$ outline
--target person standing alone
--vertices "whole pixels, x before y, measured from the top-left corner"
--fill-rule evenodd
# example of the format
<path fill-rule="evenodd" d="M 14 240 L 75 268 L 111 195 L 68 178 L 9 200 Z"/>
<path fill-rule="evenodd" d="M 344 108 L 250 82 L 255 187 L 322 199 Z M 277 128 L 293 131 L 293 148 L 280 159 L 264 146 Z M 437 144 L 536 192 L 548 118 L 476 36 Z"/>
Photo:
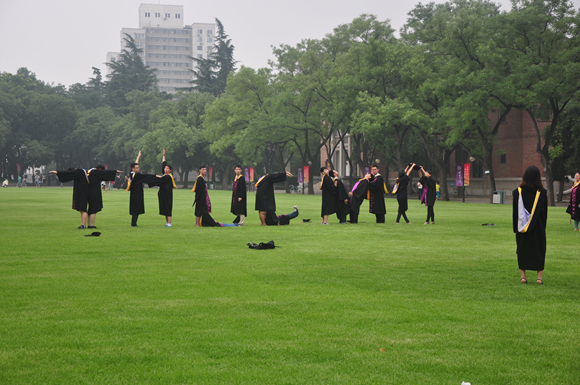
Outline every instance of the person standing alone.
<path fill-rule="evenodd" d="M 546 245 L 546 227 L 548 206 L 547 199 L 547 193 L 542 184 L 540 172 L 536 166 L 529 166 L 524 172 L 520 186 L 512 192 L 513 196 L 513 230 L 516 235 L 518 265 L 521 276 L 521 283 L 526 284 L 527 282 L 526 270 L 533 270 L 537 271 L 537 284 L 543 284 L 543 272 L 545 263 Z"/>

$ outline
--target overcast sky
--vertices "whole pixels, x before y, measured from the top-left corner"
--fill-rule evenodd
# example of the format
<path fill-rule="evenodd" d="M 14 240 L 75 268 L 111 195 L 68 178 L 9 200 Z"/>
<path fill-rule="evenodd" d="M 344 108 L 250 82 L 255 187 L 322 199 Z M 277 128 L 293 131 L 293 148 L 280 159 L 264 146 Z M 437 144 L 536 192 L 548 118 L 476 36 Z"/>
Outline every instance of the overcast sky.
<path fill-rule="evenodd" d="M 184 5 L 184 21 L 186 25 L 196 22 L 213 22 L 216 17 L 222 22 L 235 47 L 235 57 L 239 64 L 254 68 L 265 67 L 271 58 L 272 46 L 283 44 L 295 45 L 303 39 L 312 38 L 320 39 L 339 25 L 348 23 L 363 13 L 374 14 L 381 20 L 390 20 L 393 27 L 398 31 L 406 21 L 407 14 L 418 2 L 399 0 L 297 0 L 291 1 L 263 0 L 219 0 L 177 1 L 165 0 L 144 2 L 137 0 L 0 0 L 0 72 L 15 73 L 18 68 L 27 67 L 42 81 L 69 86 L 77 82 L 86 83 L 92 75 L 92 67 L 98 67 L 106 74 L 106 52 L 120 50 L 120 28 L 138 28 L 138 8 L 141 3 Z M 511 8 L 509 0 L 495 0 L 505 11 Z M 580 0 L 574 0 L 577 9 Z"/>

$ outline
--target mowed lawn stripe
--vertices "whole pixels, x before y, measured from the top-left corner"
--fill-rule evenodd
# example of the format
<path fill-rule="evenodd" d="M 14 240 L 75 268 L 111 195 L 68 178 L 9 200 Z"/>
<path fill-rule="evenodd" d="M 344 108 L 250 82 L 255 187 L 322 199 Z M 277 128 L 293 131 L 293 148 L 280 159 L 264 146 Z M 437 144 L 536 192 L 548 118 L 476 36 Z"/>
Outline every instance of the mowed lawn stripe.
<path fill-rule="evenodd" d="M 563 208 L 550 208 L 548 219 L 548 247 L 544 287 L 536 285 L 533 272 L 528 286 L 519 284 L 510 206 L 437 201 L 435 208 L 436 225 L 423 225 L 427 208 L 410 198 L 408 215 L 413 224 L 395 224 L 397 200 L 387 199 L 387 224 L 377 225 L 364 203 L 358 225 L 340 225 L 333 215 L 328 226 L 320 226 L 320 196 L 277 194 L 278 214 L 290 213 L 297 204 L 301 215 L 287 226 L 262 228 L 253 207 L 254 194 L 249 192 L 248 217 L 242 228 L 194 228 L 193 195 L 188 189 L 174 190 L 173 228 L 164 228 L 164 218 L 158 215 L 156 189 L 145 189 L 146 213 L 139 218 L 139 228 L 130 228 L 127 191 L 112 191 L 103 195 L 104 210 L 96 216 L 100 237 L 84 237 L 91 230 L 77 230 L 80 216 L 71 209 L 71 188 L 11 189 L 0 190 L 0 383 L 36 384 L 87 383 L 321 383 L 452 384 L 575 383 L 580 379 L 579 296 L 579 234 L 573 232 Z M 214 219 L 231 223 L 230 192 L 210 190 Z M 280 247 L 273 250 L 249 250 L 245 243 L 273 241 Z M 496 227 L 480 226 L 492 222 Z"/>

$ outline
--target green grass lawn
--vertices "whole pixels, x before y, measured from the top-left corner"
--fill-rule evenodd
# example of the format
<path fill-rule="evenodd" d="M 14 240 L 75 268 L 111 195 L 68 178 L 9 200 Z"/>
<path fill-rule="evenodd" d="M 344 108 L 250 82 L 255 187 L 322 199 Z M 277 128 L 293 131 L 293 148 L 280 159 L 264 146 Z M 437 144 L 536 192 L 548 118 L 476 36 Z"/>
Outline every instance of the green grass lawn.
<path fill-rule="evenodd" d="M 103 196 L 105 209 L 96 217 L 101 237 L 83 237 L 91 231 L 77 229 L 81 216 L 71 209 L 72 188 L 0 189 L 0 384 L 200 384 L 223 383 L 246 384 L 462 384 L 580 384 L 580 234 L 573 232 L 564 208 L 550 208 L 547 233 L 548 243 L 544 286 L 535 285 L 535 272 L 529 272 L 530 284 L 520 285 L 511 222 L 511 206 L 437 201 L 435 208 L 436 225 L 423 225 L 427 209 L 412 198 L 408 215 L 414 225 L 395 224 L 396 200 L 387 199 L 387 224 L 377 225 L 370 213 L 361 214 L 359 225 L 339 225 L 334 215 L 329 226 L 320 226 L 320 196 L 276 194 L 278 214 L 289 213 L 296 203 L 301 215 L 288 226 L 260 227 L 252 193 L 244 228 L 194 228 L 192 193 L 184 189 L 174 192 L 173 228 L 164 228 L 164 218 L 158 215 L 156 189 L 145 189 L 146 213 L 139 218 L 139 228 L 131 228 L 127 192 L 113 191 Z M 216 221 L 231 222 L 230 192 L 210 191 Z M 245 243 L 273 241 L 281 247 L 274 250 L 249 250 Z M 481 223 L 495 223 L 496 227 L 482 227 Z M 312 223 L 300 223 L 303 218 L 312 218 Z"/>

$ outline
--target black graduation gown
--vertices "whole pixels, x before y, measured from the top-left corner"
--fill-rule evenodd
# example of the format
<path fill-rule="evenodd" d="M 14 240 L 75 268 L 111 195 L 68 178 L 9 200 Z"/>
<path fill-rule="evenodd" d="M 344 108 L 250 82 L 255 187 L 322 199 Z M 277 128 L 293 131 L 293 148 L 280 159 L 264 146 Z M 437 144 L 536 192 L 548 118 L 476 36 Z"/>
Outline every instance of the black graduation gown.
<path fill-rule="evenodd" d="M 201 214 L 200 225 L 202 227 L 222 227 L 222 225 L 211 217 L 211 216 L 207 211 Z"/>
<path fill-rule="evenodd" d="M 242 215 L 247 216 L 247 191 L 245 179 L 243 173 L 238 179 L 234 181 L 232 189 L 232 194 L 231 213 L 237 216 Z M 238 201 L 241 196 L 242 200 Z"/>
<path fill-rule="evenodd" d="M 208 203 L 207 185 L 204 178 L 200 175 L 199 175 L 191 192 L 195 192 L 195 217 L 201 217 L 205 213 L 211 213 L 211 203 Z"/>
<path fill-rule="evenodd" d="M 271 211 L 276 211 L 276 205 L 274 193 L 274 183 L 283 182 L 286 180 L 286 172 L 280 172 L 282 173 L 267 174 L 258 180 L 257 185 L 255 206 L 255 210 L 264 212 Z"/>
<path fill-rule="evenodd" d="M 427 186 L 426 201 L 427 199 L 427 206 L 434 206 L 434 205 L 436 201 L 436 184 L 435 180 L 431 177 L 429 177 L 423 176 L 419 181 L 423 187 L 423 191 Z"/>
<path fill-rule="evenodd" d="M 335 204 L 337 217 L 340 221 L 346 218 L 350 211 L 350 202 L 348 192 L 342 181 L 340 179 L 336 179 L 337 183 L 336 187 Z M 346 199 L 347 203 L 344 203 Z"/>
<path fill-rule="evenodd" d="M 143 183 L 155 183 L 157 176 L 150 174 L 144 174 L 131 172 L 129 178 L 130 183 L 127 189 L 130 193 L 130 215 L 139 215 L 145 213 L 144 201 L 143 188 Z"/>
<path fill-rule="evenodd" d="M 405 175 L 399 179 L 397 183 L 398 185 L 396 195 L 398 203 L 398 213 L 405 213 L 408 209 L 408 185 L 410 181 L 409 176 Z"/>
<path fill-rule="evenodd" d="M 284 215 L 276 216 L 276 215 L 275 211 L 267 211 L 265 221 L 267 226 L 280 225 L 287 225 L 290 223 L 290 219 L 288 215 Z"/>
<path fill-rule="evenodd" d="M 571 219 L 576 220 L 580 220 L 580 185 L 576 185 L 578 186 L 572 188 L 570 204 L 572 211 L 570 214 L 571 215 Z"/>
<path fill-rule="evenodd" d="M 103 206 L 102 200 L 101 185 L 101 181 L 114 181 L 116 177 L 116 170 L 103 170 L 91 169 L 87 172 L 89 179 L 88 212 L 89 215 L 94 214 L 102 210 Z"/>
<path fill-rule="evenodd" d="M 73 188 L 73 192 L 72 209 L 78 211 L 83 212 L 87 212 L 87 206 L 89 191 L 89 186 L 88 179 L 87 175 L 83 169 L 77 169 L 70 171 L 57 171 L 57 177 L 62 184 L 69 181 L 74 181 Z M 100 183 L 99 188 L 100 190 Z"/>
<path fill-rule="evenodd" d="M 384 198 L 385 191 L 384 184 L 384 178 L 380 175 L 375 176 L 371 177 L 368 184 L 369 194 L 369 212 L 375 214 L 386 214 L 386 208 Z"/>
<path fill-rule="evenodd" d="M 159 177 L 153 182 L 148 184 L 150 188 L 154 186 L 159 186 L 158 196 L 159 210 L 159 215 L 166 216 L 172 216 L 173 190 L 176 186 L 172 175 L 165 175 Z M 162 169 L 164 170 L 168 162 L 163 162 Z"/>
<path fill-rule="evenodd" d="M 321 182 L 322 197 L 322 201 L 321 216 L 330 215 L 336 212 L 335 202 L 336 190 L 332 179 L 329 175 L 324 175 Z"/>
<path fill-rule="evenodd" d="M 516 251 L 518 258 L 518 265 L 520 270 L 532 270 L 539 271 L 544 270 L 546 247 L 546 229 L 548 205 L 546 190 L 542 190 L 540 194 L 534 215 L 526 233 L 518 233 L 518 209 L 519 193 L 517 188 L 512 192 L 513 196 L 513 230 L 516 235 L 516 241 L 517 247 Z M 536 191 L 530 191 L 522 188 L 522 195 L 524 206 L 528 212 L 532 213 L 533 204 L 535 199 Z"/>
<path fill-rule="evenodd" d="M 368 182 L 366 179 L 362 179 L 355 184 L 351 192 L 354 194 L 350 198 L 350 208 L 351 212 L 358 214 L 360 210 L 360 207 L 363 201 L 367 198 L 368 186 Z"/>

